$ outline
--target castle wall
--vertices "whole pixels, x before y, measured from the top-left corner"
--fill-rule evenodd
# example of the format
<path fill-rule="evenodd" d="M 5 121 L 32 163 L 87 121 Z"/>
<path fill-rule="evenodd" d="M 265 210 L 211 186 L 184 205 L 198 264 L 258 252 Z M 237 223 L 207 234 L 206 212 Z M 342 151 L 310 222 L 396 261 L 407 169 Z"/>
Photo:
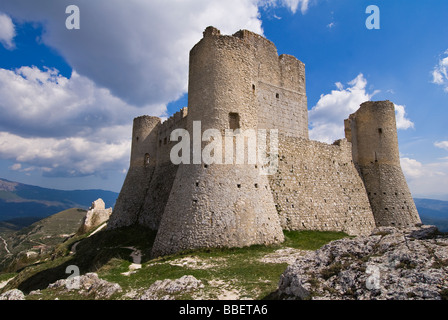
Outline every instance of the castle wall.
<path fill-rule="evenodd" d="M 400 165 L 394 107 L 390 102 L 367 102 L 345 121 L 346 138 L 330 145 L 308 139 L 308 115 L 305 82 L 305 65 L 290 55 L 278 56 L 275 44 L 258 35 L 244 30 L 225 37 L 216 28 L 210 27 L 204 31 L 204 38 L 190 51 L 189 104 L 162 124 L 159 118 L 146 116 L 134 119 L 130 167 L 107 228 L 115 228 L 138 223 L 158 231 L 151 254 L 158 256 L 196 248 L 215 247 L 241 247 L 256 244 L 270 244 L 284 241 L 282 229 L 343 231 L 351 235 L 369 234 L 376 226 L 409 226 L 421 222 Z M 199 156 L 212 141 L 197 141 L 207 129 L 218 129 L 222 144 L 223 162 L 228 159 L 224 134 L 227 129 L 240 129 L 244 132 L 261 129 L 279 129 L 279 145 L 278 172 L 270 176 L 262 175 L 263 164 L 259 158 L 253 163 L 236 164 L 236 153 L 233 164 L 205 163 L 203 158 L 196 159 L 194 150 L 199 148 Z M 170 158 L 171 149 L 179 142 L 169 140 L 174 129 L 185 129 L 190 135 L 190 164 L 174 165 Z M 230 140 L 237 141 L 239 137 L 234 136 Z"/>
<path fill-rule="evenodd" d="M 158 149 L 157 157 L 157 161 L 158 165 L 166 164 L 171 163 L 170 156 L 170 152 L 172 148 L 177 142 L 170 140 L 170 136 L 173 130 L 178 129 L 187 129 L 187 124 L 188 108 L 183 108 L 179 111 L 169 118 L 159 126 L 158 130 L 157 151 Z"/>
<path fill-rule="evenodd" d="M 276 175 L 270 176 L 270 184 L 283 230 L 312 230 L 343 231 L 351 235 L 369 234 L 375 227 L 375 223 L 369 201 L 362 181 L 352 161 L 351 154 L 351 144 L 344 140 L 340 140 L 337 144 L 329 145 L 324 143 L 298 138 L 287 137 L 280 135 L 279 140 L 279 169 Z"/>
<path fill-rule="evenodd" d="M 358 111 L 350 116 L 345 122 L 346 135 L 353 143 L 353 158 L 360 170 L 376 221 L 377 226 L 387 226 L 406 227 L 421 223 L 414 201 L 410 192 L 400 164 L 394 104 L 390 101 L 364 102 Z"/>

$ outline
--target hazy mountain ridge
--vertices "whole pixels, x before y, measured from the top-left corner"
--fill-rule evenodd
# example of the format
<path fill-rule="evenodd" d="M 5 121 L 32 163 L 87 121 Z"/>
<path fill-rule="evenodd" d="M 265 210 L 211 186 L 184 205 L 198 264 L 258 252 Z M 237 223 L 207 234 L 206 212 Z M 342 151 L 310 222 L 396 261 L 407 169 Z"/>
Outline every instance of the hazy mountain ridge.
<path fill-rule="evenodd" d="M 21 226 L 20 219 L 25 218 L 29 219 L 30 217 L 42 219 L 56 213 L 72 208 L 88 209 L 92 202 L 99 198 L 103 199 L 108 207 L 113 207 L 118 196 L 118 193 L 102 190 L 74 190 L 70 191 L 51 189 L 28 185 L 6 180 L 0 178 L 0 221 L 7 221 L 12 219 Z"/>
<path fill-rule="evenodd" d="M 107 207 L 114 207 L 118 193 L 102 190 L 78 190 L 68 191 L 38 187 L 19 183 L 0 178 L 0 233 L 10 230 L 16 231 L 41 219 L 62 211 L 73 208 L 88 209 L 92 202 L 101 197 L 105 202 Z M 420 198 L 415 198 L 414 200 L 421 218 L 424 224 L 436 225 L 443 232 L 448 232 L 448 201 Z"/>
<path fill-rule="evenodd" d="M 420 216 L 423 223 L 429 225 L 436 225 L 440 231 L 444 232 L 448 232 L 448 201 L 437 200 L 431 199 L 427 199 L 415 198 L 414 200 Z"/>

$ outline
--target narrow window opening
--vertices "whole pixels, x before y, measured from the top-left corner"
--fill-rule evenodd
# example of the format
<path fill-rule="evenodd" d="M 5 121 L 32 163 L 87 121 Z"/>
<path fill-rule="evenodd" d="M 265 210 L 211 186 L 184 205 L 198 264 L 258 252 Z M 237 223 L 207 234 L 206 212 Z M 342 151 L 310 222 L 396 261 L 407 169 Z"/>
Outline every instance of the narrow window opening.
<path fill-rule="evenodd" d="M 253 84 L 252 87 L 253 92 L 255 92 L 256 88 L 255 84 Z"/>
<path fill-rule="evenodd" d="M 241 184 L 237 184 L 237 187 L 240 188 L 241 188 Z"/>
<path fill-rule="evenodd" d="M 166 146 L 167 142 L 167 137 L 165 137 L 164 139 L 164 143 Z"/>
<path fill-rule="evenodd" d="M 229 113 L 229 127 L 231 130 L 235 130 L 240 128 L 240 118 L 238 113 Z"/>
<path fill-rule="evenodd" d="M 378 128 L 379 135 L 380 134 L 384 133 L 383 132 L 382 128 Z"/>
<path fill-rule="evenodd" d="M 147 152 L 145 155 L 144 161 L 144 165 L 145 167 L 149 165 L 150 163 L 150 156 Z"/>
<path fill-rule="evenodd" d="M 279 93 L 276 93 L 276 97 L 278 100 L 280 96 Z"/>

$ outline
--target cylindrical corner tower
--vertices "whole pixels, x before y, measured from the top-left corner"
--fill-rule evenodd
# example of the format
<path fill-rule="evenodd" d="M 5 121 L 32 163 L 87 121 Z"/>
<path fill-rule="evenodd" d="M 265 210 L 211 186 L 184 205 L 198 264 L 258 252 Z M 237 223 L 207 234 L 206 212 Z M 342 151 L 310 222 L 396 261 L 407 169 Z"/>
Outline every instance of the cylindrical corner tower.
<path fill-rule="evenodd" d="M 165 209 L 152 252 L 154 256 L 165 255 L 189 249 L 212 247 L 241 247 L 256 244 L 270 244 L 283 241 L 283 234 L 273 200 L 267 177 L 260 174 L 261 167 L 258 162 L 250 164 L 247 160 L 243 164 L 229 163 L 225 161 L 225 129 L 257 132 L 257 114 L 258 102 L 254 89 L 258 67 L 253 46 L 239 38 L 231 36 L 221 36 L 219 30 L 209 27 L 204 33 L 204 37 L 191 51 L 190 58 L 188 131 L 192 140 L 191 163 L 179 165 L 168 202 Z M 206 164 L 202 158 L 200 163 L 194 153 L 195 148 L 201 147 L 201 151 L 211 142 L 201 136 L 207 129 L 215 129 L 222 137 L 222 163 Z M 238 138 L 230 138 L 234 141 Z"/>
<path fill-rule="evenodd" d="M 158 126 L 161 122 L 160 117 L 142 116 L 134 119 L 133 126 L 130 166 L 125 180 L 114 208 L 108 224 L 108 229 L 127 226 L 137 223 L 149 186 L 154 169 L 156 165 L 157 153 Z"/>
<path fill-rule="evenodd" d="M 359 169 L 365 185 L 377 226 L 409 227 L 421 223 L 414 201 L 410 192 L 400 164 L 396 123 L 394 104 L 389 101 L 369 102 L 362 104 L 359 110 L 350 116 L 350 119 L 346 121 L 346 133 L 353 146 L 353 158 Z"/>

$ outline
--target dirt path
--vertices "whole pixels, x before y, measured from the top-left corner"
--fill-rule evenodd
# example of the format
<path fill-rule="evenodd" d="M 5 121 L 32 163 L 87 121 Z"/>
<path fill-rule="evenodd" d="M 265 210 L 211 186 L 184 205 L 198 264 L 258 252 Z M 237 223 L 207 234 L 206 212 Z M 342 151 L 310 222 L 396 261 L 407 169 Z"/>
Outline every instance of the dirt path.
<path fill-rule="evenodd" d="M 142 252 L 139 250 L 133 247 L 123 247 L 123 248 L 132 250 L 132 252 L 130 255 L 133 261 L 133 262 L 129 267 L 129 271 L 121 274 L 128 276 L 136 272 L 136 270 L 141 269 L 142 265 L 141 264 Z"/>
<path fill-rule="evenodd" d="M 11 254 L 11 252 L 9 251 L 7 243 L 5 239 L 0 236 L 0 240 L 2 240 L 4 244 L 5 249 L 8 254 Z"/>

